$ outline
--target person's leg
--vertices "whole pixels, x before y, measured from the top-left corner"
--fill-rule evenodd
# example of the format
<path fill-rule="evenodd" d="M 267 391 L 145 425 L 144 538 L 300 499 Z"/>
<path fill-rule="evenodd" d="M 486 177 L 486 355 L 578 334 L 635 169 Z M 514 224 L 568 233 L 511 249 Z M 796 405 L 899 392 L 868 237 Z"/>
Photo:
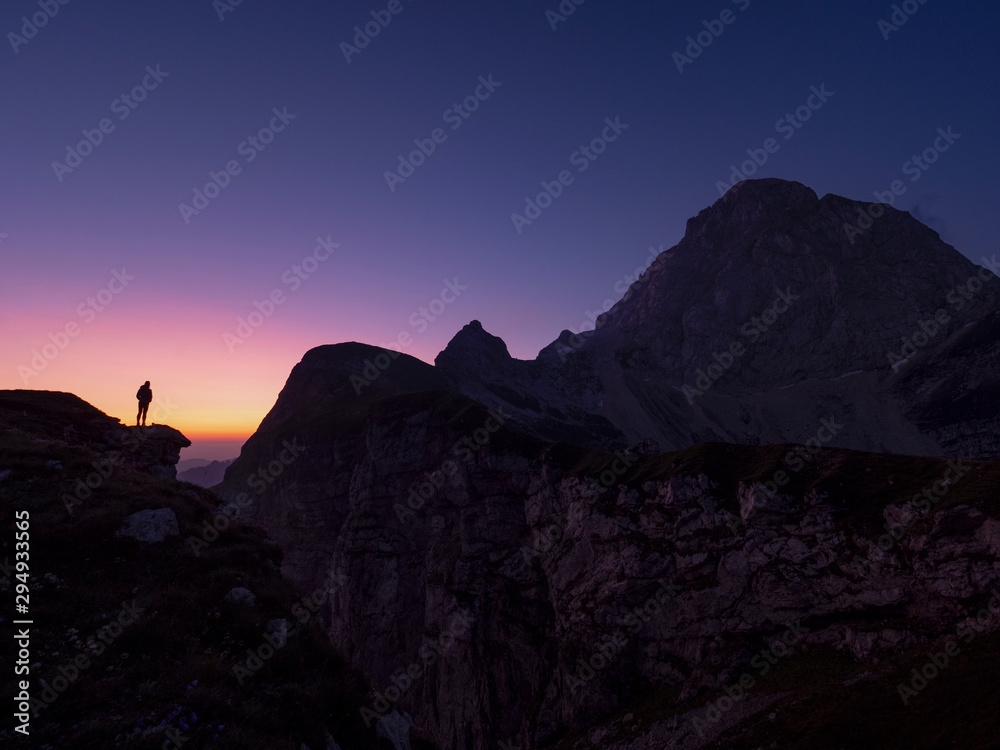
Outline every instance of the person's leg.
<path fill-rule="evenodd" d="M 140 418 L 142 417 L 143 409 L 143 403 L 139 401 L 136 422 L 136 426 L 140 426 Z"/>
<path fill-rule="evenodd" d="M 142 425 L 145 426 L 146 424 L 146 418 L 149 404 L 144 402 L 141 407 L 142 419 Z"/>

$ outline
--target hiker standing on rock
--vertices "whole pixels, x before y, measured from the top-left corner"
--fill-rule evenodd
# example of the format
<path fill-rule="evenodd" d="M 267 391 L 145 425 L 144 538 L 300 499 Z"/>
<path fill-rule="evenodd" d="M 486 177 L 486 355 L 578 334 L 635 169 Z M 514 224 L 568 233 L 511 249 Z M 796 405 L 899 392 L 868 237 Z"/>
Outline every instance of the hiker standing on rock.
<path fill-rule="evenodd" d="M 136 426 L 139 426 L 141 417 L 142 426 L 145 426 L 146 418 L 149 405 L 153 399 L 153 395 L 150 386 L 150 381 L 146 381 L 138 390 L 136 396 L 138 400 L 138 410 Z"/>

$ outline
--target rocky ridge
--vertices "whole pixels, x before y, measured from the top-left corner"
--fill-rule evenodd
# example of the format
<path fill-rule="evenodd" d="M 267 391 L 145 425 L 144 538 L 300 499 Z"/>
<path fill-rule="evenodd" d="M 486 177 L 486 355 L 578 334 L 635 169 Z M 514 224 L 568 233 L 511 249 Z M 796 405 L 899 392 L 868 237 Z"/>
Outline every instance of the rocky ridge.
<path fill-rule="evenodd" d="M 673 723 L 676 737 L 689 735 L 705 715 L 692 708 L 718 696 L 767 645 L 794 624 L 803 631 L 786 661 L 825 660 L 890 696 L 895 688 L 881 672 L 863 677 L 872 665 L 892 667 L 910 652 L 949 634 L 982 607 L 1000 578 L 1000 511 L 991 490 L 1000 478 L 1000 462 L 876 456 L 837 449 L 706 445 L 651 457 L 564 446 L 535 439 L 511 424 L 468 455 L 454 449 L 491 419 L 482 407 L 447 396 L 420 404 L 405 395 L 382 401 L 358 430 L 331 442 L 300 434 L 303 451 L 291 468 L 260 496 L 253 519 L 276 532 L 289 564 L 284 570 L 305 588 L 323 580 L 330 595 L 328 636 L 377 687 L 369 697 L 372 715 L 403 711 L 442 748 L 547 747 L 568 736 L 583 736 L 656 695 L 661 701 L 645 712 L 653 723 L 629 730 L 622 748 L 647 748 Z M 758 705 L 775 709 L 793 700 L 777 696 Z M 775 475 L 782 470 L 791 480 L 776 489 Z M 354 455 L 349 466 L 332 461 L 334 455 Z M 295 437 L 283 433 L 275 446 Z"/>
<path fill-rule="evenodd" d="M 985 607 L 999 578 L 996 497 L 1000 386 L 993 363 L 1000 352 L 996 276 L 971 263 L 908 214 L 891 209 L 854 242 L 843 228 L 868 204 L 817 194 L 796 182 L 747 180 L 689 222 L 684 238 L 656 261 L 588 335 L 565 331 L 532 362 L 513 359 L 503 341 L 472 320 L 430 366 L 405 355 L 351 342 L 308 351 L 218 490 L 270 532 L 285 552 L 282 571 L 304 588 L 320 586 L 329 594 L 328 636 L 374 684 L 367 716 L 406 715 L 441 747 L 484 750 L 502 743 L 525 748 L 773 747 L 775 725 L 810 748 L 880 745 L 936 748 L 942 734 L 929 718 L 980 685 L 985 673 L 958 661 L 917 715 L 896 694 L 914 657 L 942 643 Z M 727 695 L 750 663 L 790 629 L 801 636 L 738 708 L 713 719 L 707 704 Z M 985 708 L 964 706 L 976 719 L 962 730 L 966 746 L 976 746 L 992 719 Z M 995 659 L 997 623 L 988 617 L 978 643 L 980 664 Z M 808 703 L 819 724 L 798 720 L 795 706 Z"/>
<path fill-rule="evenodd" d="M 853 238 L 844 230 L 868 204 L 831 195 L 821 198 L 800 183 L 769 179 L 744 181 L 689 221 L 683 240 L 659 256 L 619 303 L 597 318 L 595 331 L 563 332 L 532 361 L 517 360 L 476 321 L 460 331 L 435 362 L 455 390 L 493 407 L 505 406 L 536 431 L 551 437 L 623 447 L 648 436 L 672 450 L 706 439 L 750 444 L 809 440 L 833 403 L 846 426 L 831 445 L 856 449 L 919 455 L 996 456 L 1000 450 L 997 441 L 1000 383 L 991 364 L 999 356 L 1000 284 L 989 267 L 976 266 L 907 213 L 888 207 L 868 232 Z M 944 411 L 932 402 L 973 393 L 976 413 Z"/>
<path fill-rule="evenodd" d="M 0 409 L 16 417 L 16 425 L 11 428 L 27 434 L 34 430 L 59 436 L 62 441 L 70 445 L 85 445 L 99 452 L 115 463 L 121 462 L 134 469 L 171 479 L 176 477 L 176 468 L 182 448 L 190 446 L 191 442 L 181 433 L 172 427 L 157 424 L 141 427 L 125 425 L 119 420 L 102 413 L 72 393 L 20 390 L 0 391 Z"/>

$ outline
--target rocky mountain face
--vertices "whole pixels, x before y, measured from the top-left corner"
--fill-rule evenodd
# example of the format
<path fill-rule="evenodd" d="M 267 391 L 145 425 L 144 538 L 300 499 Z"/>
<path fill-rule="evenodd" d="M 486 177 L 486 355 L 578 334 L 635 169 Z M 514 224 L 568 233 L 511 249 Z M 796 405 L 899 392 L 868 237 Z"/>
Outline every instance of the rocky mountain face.
<path fill-rule="evenodd" d="M 833 407 L 846 426 L 830 443 L 839 447 L 919 455 L 996 456 L 1000 450 L 997 440 L 1000 382 L 992 365 L 1000 351 L 997 323 L 1000 284 L 992 270 L 976 266 L 907 213 L 888 207 L 864 234 L 847 231 L 871 205 L 831 195 L 821 198 L 800 183 L 769 179 L 743 181 L 689 222 L 683 240 L 660 256 L 615 306 L 597 319 L 595 331 L 562 334 L 532 362 L 516 360 L 475 321 L 460 332 L 434 363 L 450 380 L 454 389 L 491 406 L 506 406 L 539 433 L 622 447 L 649 436 L 667 450 L 706 440 L 745 443 L 804 442 L 813 437 L 827 411 Z M 963 410 L 938 409 L 940 399 L 966 399 Z"/>
<path fill-rule="evenodd" d="M 405 355 L 355 343 L 320 347 L 307 353 L 218 489 L 225 502 L 268 530 L 284 551 L 282 571 L 304 589 L 322 588 L 330 598 L 324 614 L 329 640 L 374 685 L 364 721 L 408 716 L 413 729 L 397 731 L 396 750 L 410 737 L 425 737 L 444 749 L 529 748 L 940 747 L 943 716 L 960 704 L 971 720 L 942 727 L 963 746 L 984 748 L 997 724 L 975 695 L 997 655 L 1000 514 L 996 501 L 1000 385 L 993 367 L 1000 350 L 996 276 L 972 264 L 909 215 L 890 208 L 861 235 L 845 230 L 869 204 L 816 194 L 798 183 L 762 180 L 743 182 L 689 222 L 684 239 L 660 257 L 589 335 L 564 332 L 533 361 L 519 361 L 475 320 L 460 331 L 431 367 Z M 911 672 L 975 624 L 974 636 L 931 683 Z"/>
<path fill-rule="evenodd" d="M 331 601 L 325 610 L 330 640 L 375 686 L 367 705 L 369 720 L 395 711 L 412 717 L 415 730 L 446 748 L 544 747 L 604 747 L 612 734 L 620 748 L 705 747 L 766 720 L 762 712 L 795 718 L 795 703 L 814 693 L 829 697 L 850 688 L 873 697 L 885 720 L 910 721 L 897 689 L 928 648 L 937 649 L 988 603 L 1000 576 L 1000 510 L 995 501 L 1000 463 L 861 454 L 839 449 L 705 445 L 649 458 L 567 446 L 536 439 L 471 402 L 440 394 L 387 398 L 356 428 L 329 442 L 316 433 L 275 432 L 273 450 L 254 457 L 265 468 L 290 444 L 301 452 L 258 498 L 252 519 L 273 531 L 286 552 L 284 571 L 305 588 L 324 585 Z M 745 672 L 759 679 L 773 672 L 740 710 L 713 721 L 710 708 Z M 877 734 L 879 723 L 847 702 L 839 724 Z M 760 655 L 791 629 L 798 635 L 773 665 Z M 950 692 L 928 692 L 923 707 L 941 708 Z M 1000 629 L 1000 618 L 986 619 L 984 633 Z M 350 465 L 333 457 L 353 455 Z"/>
<path fill-rule="evenodd" d="M 35 430 L 57 435 L 69 445 L 85 445 L 132 469 L 172 479 L 176 477 L 176 469 L 181 449 L 191 445 L 190 441 L 180 432 L 168 426 L 155 424 L 143 427 L 125 425 L 119 420 L 103 413 L 73 394 L 58 392 L 13 390 L 0 392 L 0 410 L 16 419 L 17 430 Z"/>

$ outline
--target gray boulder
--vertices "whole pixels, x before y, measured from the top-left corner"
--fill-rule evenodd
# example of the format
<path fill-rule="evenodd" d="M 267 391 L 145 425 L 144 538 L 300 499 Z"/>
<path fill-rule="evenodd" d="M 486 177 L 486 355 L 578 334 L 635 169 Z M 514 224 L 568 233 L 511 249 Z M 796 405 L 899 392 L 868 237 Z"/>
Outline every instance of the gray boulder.
<path fill-rule="evenodd" d="M 168 507 L 154 510 L 150 509 L 137 512 L 126 518 L 120 531 L 121 536 L 133 538 L 140 542 L 149 543 L 162 542 L 167 536 L 179 535 L 178 521 L 174 512 Z"/>
<path fill-rule="evenodd" d="M 225 600 L 232 603 L 252 605 L 256 602 L 256 597 L 250 590 L 243 587 L 235 587 L 226 594 Z"/>

